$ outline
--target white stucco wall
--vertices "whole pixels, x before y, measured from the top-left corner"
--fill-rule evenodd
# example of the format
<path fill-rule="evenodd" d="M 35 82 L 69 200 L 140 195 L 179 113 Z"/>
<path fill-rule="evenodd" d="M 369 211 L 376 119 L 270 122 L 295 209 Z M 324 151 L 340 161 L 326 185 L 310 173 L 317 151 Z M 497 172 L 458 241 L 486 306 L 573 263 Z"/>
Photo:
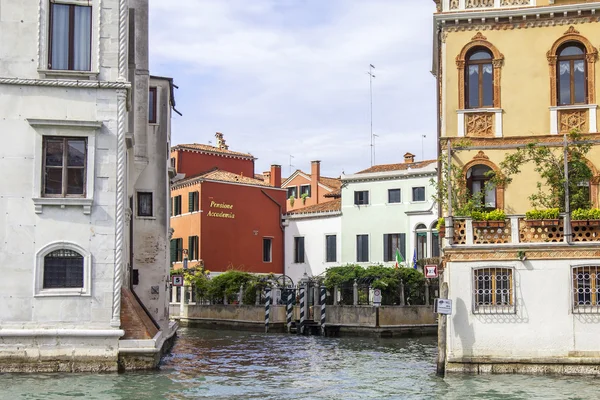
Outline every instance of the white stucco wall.
<path fill-rule="evenodd" d="M 508 359 L 575 356 L 574 352 L 589 352 L 580 356 L 597 356 L 598 352 L 597 339 L 600 334 L 600 314 L 572 314 L 572 282 L 571 267 L 581 265 L 600 265 L 600 260 L 554 260 L 545 260 L 498 262 L 449 262 L 443 275 L 449 286 L 449 298 L 453 300 L 453 314 L 448 318 L 447 341 L 447 350 L 448 360 L 459 362 L 462 357 L 487 357 Z M 473 284 L 472 269 L 477 267 L 514 267 L 514 278 L 516 314 L 473 314 Z"/>
<path fill-rule="evenodd" d="M 341 264 L 341 216 L 339 212 L 325 215 L 319 215 L 315 214 L 287 216 L 284 223 L 285 229 L 285 274 L 291 277 L 296 284 L 305 272 L 309 276 L 315 276 L 321 274 L 329 267 L 336 266 Z M 305 238 L 305 264 L 294 263 L 294 237 L 301 236 Z M 326 262 L 326 235 L 336 235 L 337 239 L 336 248 L 337 252 L 336 256 L 337 262 L 329 263 Z"/>
<path fill-rule="evenodd" d="M 437 221 L 437 209 L 432 199 L 433 189 L 430 183 L 430 179 L 436 177 L 435 164 L 431 164 L 425 168 L 405 171 L 396 171 L 348 175 L 342 176 L 343 185 L 342 194 L 342 263 L 357 263 L 356 244 L 356 236 L 360 234 L 369 234 L 369 262 L 360 264 L 375 264 L 394 265 L 395 262 L 384 262 L 384 234 L 406 233 L 406 243 L 405 254 L 407 260 L 412 261 L 415 247 L 415 227 L 421 223 L 427 227 L 428 241 L 427 255 L 431 256 L 431 227 L 435 228 Z M 354 205 L 354 191 L 369 191 L 369 205 Z M 425 187 L 425 202 L 412 202 L 412 187 Z M 401 202 L 388 204 L 388 189 L 401 189 Z"/>

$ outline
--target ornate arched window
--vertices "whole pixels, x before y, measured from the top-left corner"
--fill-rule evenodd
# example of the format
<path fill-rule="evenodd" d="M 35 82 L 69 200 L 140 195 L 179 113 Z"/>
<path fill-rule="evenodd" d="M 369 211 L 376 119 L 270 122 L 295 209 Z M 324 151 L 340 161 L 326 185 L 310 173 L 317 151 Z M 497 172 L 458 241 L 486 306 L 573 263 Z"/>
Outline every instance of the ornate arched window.
<path fill-rule="evenodd" d="M 415 236 L 416 252 L 417 260 L 424 258 L 427 258 L 427 226 L 421 223 L 417 225 L 415 229 L 415 233 L 416 237 Z"/>
<path fill-rule="evenodd" d="M 468 169 L 466 174 L 467 182 L 467 186 L 471 194 L 479 200 L 481 206 L 487 209 L 496 209 L 496 188 L 491 182 L 491 174 L 492 170 L 489 166 L 478 164 Z"/>
<path fill-rule="evenodd" d="M 467 53 L 465 72 L 465 92 L 466 108 L 482 108 L 494 106 L 494 78 L 492 61 L 493 57 L 492 53 L 485 47 L 475 47 Z"/>
<path fill-rule="evenodd" d="M 87 296 L 91 295 L 91 256 L 88 251 L 75 243 L 67 242 L 53 242 L 38 251 L 36 255 L 35 292 L 35 296 Z"/>
<path fill-rule="evenodd" d="M 557 86 L 558 84 L 557 99 L 558 105 L 587 104 L 587 84 L 586 49 L 580 42 L 567 42 L 558 49 L 557 60 Z"/>

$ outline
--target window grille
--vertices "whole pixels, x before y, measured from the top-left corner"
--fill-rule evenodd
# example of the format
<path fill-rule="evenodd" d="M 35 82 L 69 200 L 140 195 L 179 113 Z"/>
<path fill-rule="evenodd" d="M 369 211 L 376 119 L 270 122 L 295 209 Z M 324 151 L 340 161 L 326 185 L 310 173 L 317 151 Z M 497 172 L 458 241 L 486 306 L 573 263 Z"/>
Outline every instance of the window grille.
<path fill-rule="evenodd" d="M 506 314 L 515 313 L 514 288 L 514 277 L 512 268 L 488 267 L 484 268 L 477 268 L 473 270 L 473 312 L 477 314 Z"/>
<path fill-rule="evenodd" d="M 43 289 L 66 288 L 83 288 L 83 274 L 84 260 L 82 255 L 74 251 L 65 249 L 56 250 L 48 254 L 44 257 L 44 262 Z"/>
<path fill-rule="evenodd" d="M 581 267 L 574 267 L 572 270 L 572 282 L 573 304 L 573 313 L 581 314 L 584 313 L 600 313 L 600 298 L 599 294 L 600 282 L 600 266 L 583 266 Z"/>

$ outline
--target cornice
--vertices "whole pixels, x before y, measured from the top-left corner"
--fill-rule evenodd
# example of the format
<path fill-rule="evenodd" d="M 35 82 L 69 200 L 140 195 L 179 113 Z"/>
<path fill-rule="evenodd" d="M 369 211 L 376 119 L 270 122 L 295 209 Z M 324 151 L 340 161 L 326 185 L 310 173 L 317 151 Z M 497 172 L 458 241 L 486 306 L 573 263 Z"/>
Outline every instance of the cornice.
<path fill-rule="evenodd" d="M 558 135 L 519 136 L 496 138 L 475 138 L 453 137 L 440 137 L 440 143 L 444 148 L 449 140 L 451 144 L 458 143 L 463 143 L 467 139 L 469 143 L 464 147 L 453 147 L 453 150 L 480 150 L 481 148 L 498 149 L 522 146 L 532 143 L 537 143 L 541 144 L 563 146 L 563 134 Z M 600 133 L 591 133 L 587 134 L 582 134 L 581 141 L 591 141 L 596 142 L 600 141 Z"/>
<path fill-rule="evenodd" d="M 130 90 L 132 85 L 128 82 L 95 81 L 85 80 L 39 79 L 32 79 L 12 78 L 0 77 L 0 84 L 11 85 L 30 86 L 53 87 L 63 87 L 86 88 L 109 89 L 121 89 Z"/>

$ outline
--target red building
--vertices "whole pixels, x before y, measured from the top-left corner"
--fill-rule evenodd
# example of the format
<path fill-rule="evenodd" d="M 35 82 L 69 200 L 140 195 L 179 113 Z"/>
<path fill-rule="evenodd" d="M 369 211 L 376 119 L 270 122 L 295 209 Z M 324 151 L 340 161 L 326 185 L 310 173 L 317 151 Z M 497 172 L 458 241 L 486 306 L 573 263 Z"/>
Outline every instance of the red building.
<path fill-rule="evenodd" d="M 286 190 L 281 188 L 281 167 L 275 164 L 271 168 L 269 181 L 254 179 L 254 159 L 252 155 L 230 151 L 221 134 L 217 133 L 217 146 L 194 144 L 174 146 L 170 155 L 179 176 L 184 178 L 171 185 L 171 226 L 174 230 L 171 242 L 171 258 L 174 268 L 181 267 L 186 257 L 189 268 L 203 265 L 212 272 L 221 272 L 233 268 L 255 273 L 283 273 L 284 267 L 282 214 L 286 212 Z"/>

